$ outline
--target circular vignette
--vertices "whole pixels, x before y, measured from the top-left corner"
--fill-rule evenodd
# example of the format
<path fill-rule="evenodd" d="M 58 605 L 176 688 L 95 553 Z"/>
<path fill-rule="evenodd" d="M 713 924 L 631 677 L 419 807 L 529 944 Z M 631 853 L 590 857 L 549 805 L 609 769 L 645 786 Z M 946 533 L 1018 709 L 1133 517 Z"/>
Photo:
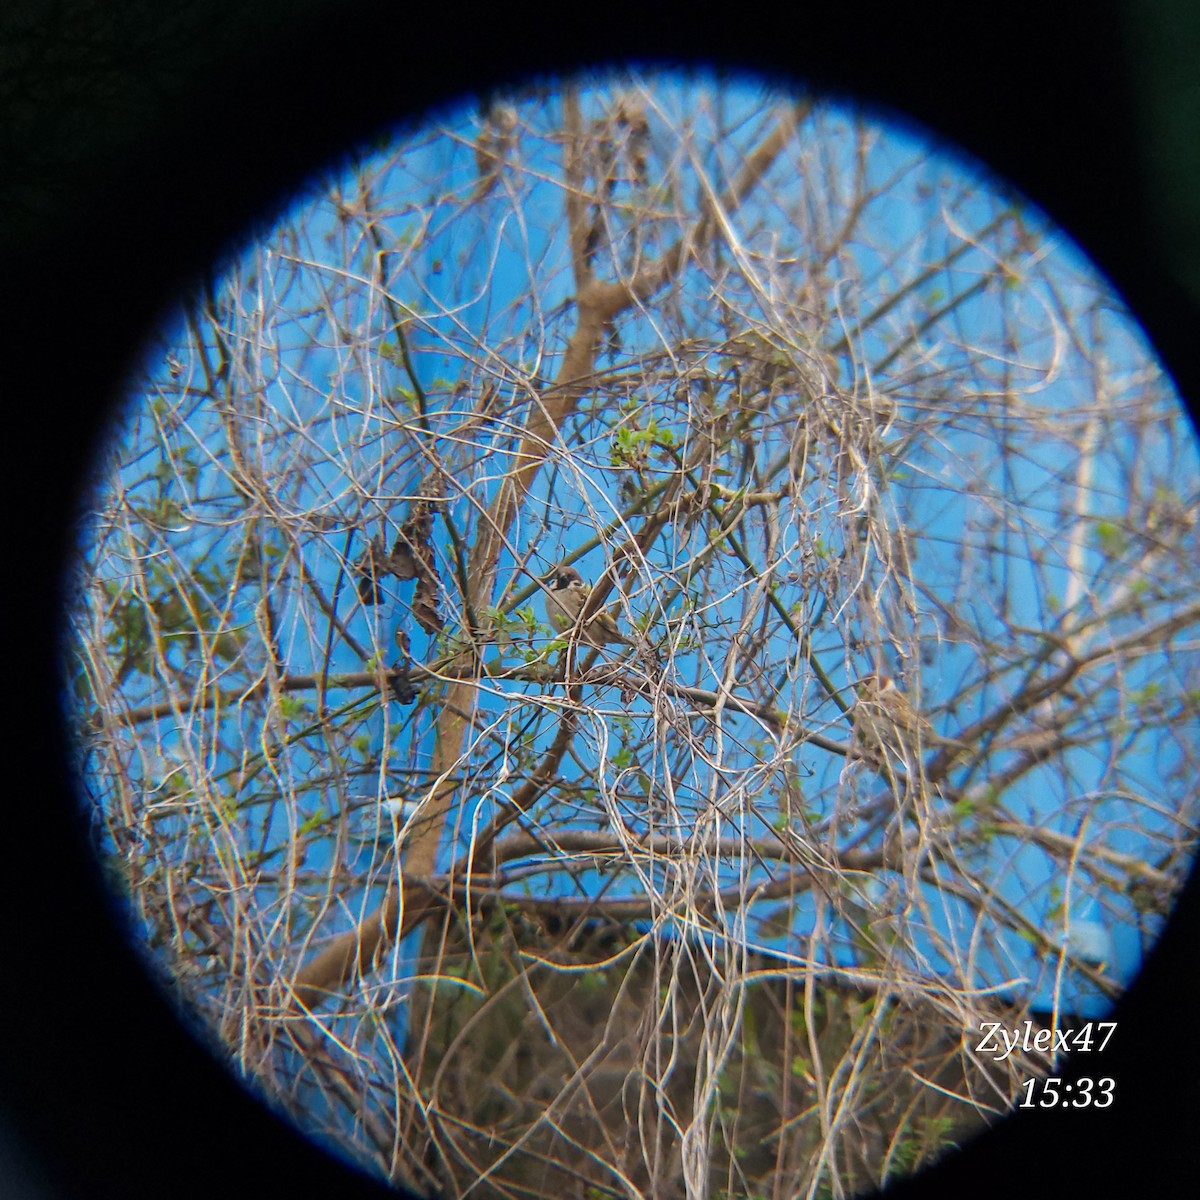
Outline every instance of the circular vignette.
<path fill-rule="evenodd" d="M 524 1068 L 505 1079 L 515 1097 L 553 1075 L 560 1043 L 575 1062 L 624 1061 L 651 1091 L 633 1109 L 669 1108 L 715 1179 L 734 1161 L 747 1189 L 805 1190 L 827 1168 L 851 1191 L 930 1160 L 997 1115 L 994 1101 L 930 1105 L 929 1076 L 944 1095 L 1017 1094 L 1048 1063 L 1032 1047 L 984 1057 L 985 1031 L 1052 1011 L 1077 1045 L 1134 969 L 1177 889 L 1189 849 L 1186 647 L 1195 455 L 1178 402 L 1116 299 L 1035 212 L 921 141 L 819 99 L 656 72 L 494 96 L 474 114 L 445 112 L 315 186 L 193 295 L 142 367 L 81 538 L 73 681 L 102 855 L 177 992 L 205 1013 L 232 1063 L 325 1143 L 341 1144 L 386 1175 L 462 1192 L 481 1169 L 499 1187 L 552 1169 L 588 1176 L 570 1148 L 538 1135 L 542 1103 L 505 1101 L 505 1137 L 464 1096 L 487 1106 L 493 1064 L 474 1053 L 516 1020 Z M 688 1074 L 655 1075 L 666 1049 L 579 1019 L 606 987 L 668 1029 L 687 1024 L 703 993 L 721 1068 L 689 1085 L 712 1099 L 693 1117 L 679 1088 L 704 1061 L 698 1044 L 675 1043 Z M 563 923 L 577 974 L 597 933 L 629 941 L 626 957 L 564 996 L 552 971 L 519 971 L 538 999 L 536 1020 L 504 1000 L 508 938 L 539 959 L 538 914 Z M 581 663 L 559 706 L 575 605 L 591 559 L 619 582 L 619 604 L 583 645 L 633 647 L 621 665 Z M 476 920 L 469 956 L 453 934 L 415 955 L 441 923 L 425 874 L 475 871 L 496 854 L 484 894 L 457 877 L 453 917 Z M 621 1115 L 592 1119 L 564 1093 L 549 1102 L 576 1142 L 620 1140 Z M 875 1155 L 851 1154 L 838 1113 L 876 1108 Z M 639 1183 L 673 1169 L 670 1137 L 659 1152 L 608 1166 Z M 425 979 L 461 975 L 480 1000 L 427 998 Z M 910 1046 L 911 1095 L 885 1064 L 899 1042 Z M 721 966 L 698 974 L 687 950 L 697 935 Z M 812 980 L 831 1008 L 801 1016 L 798 997 Z M 607 1088 L 609 1066 L 574 1072 L 587 1095 Z M 801 1118 L 814 1088 L 824 1115 L 819 1139 Z M 778 1162 L 754 1153 L 783 1122 Z M 485 1147 L 445 1124 L 491 1128 Z M 481 677 L 463 642 L 472 613 Z M 739 1096 L 736 1122 L 708 1123 Z M 490 928 L 498 904 L 517 928 Z M 854 1079 L 846 1096 L 819 1077 Z"/>
<path fill-rule="evenodd" d="M 65 800 L 53 812 L 56 823 L 39 824 L 48 810 L 18 812 L 13 827 L 25 845 L 57 845 L 72 877 L 32 912 L 13 937 L 13 949 L 24 961 L 39 962 L 58 947 L 65 929 L 77 940 L 76 972 L 91 982 L 87 1008 L 90 1028 L 101 1027 L 107 1036 L 83 1046 L 46 1032 L 36 1057 L 15 1045 L 6 1068 L 15 1071 L 38 1112 L 23 1111 L 22 1120 L 40 1126 L 42 1147 L 60 1146 L 61 1130 L 71 1126 L 81 1100 L 89 1118 L 64 1157 L 77 1156 L 73 1178 L 77 1184 L 109 1171 L 112 1182 L 164 1177 L 171 1162 L 188 1164 L 178 1189 L 211 1192 L 199 1183 L 213 1167 L 199 1151 L 189 1159 L 178 1138 L 178 1118 L 203 1112 L 234 1114 L 227 1134 L 231 1153 L 242 1138 L 248 1150 L 275 1149 L 263 1159 L 263 1181 L 291 1175 L 295 1190 L 316 1189 L 324 1177 L 320 1164 L 247 1106 L 180 1039 L 154 996 L 137 985 L 137 968 L 87 897 L 88 864 L 77 843 L 64 834 L 70 785 L 60 766 L 65 759 L 49 734 L 58 707 L 53 682 L 33 683 L 28 714 L 34 718 L 21 742 L 21 757 L 34 756 L 49 777 L 49 790 Z M 120 208 L 106 207 L 114 192 L 97 190 L 68 239 L 57 228 L 29 257 L 14 256 L 14 277 L 23 281 L 29 306 L 10 326 L 23 353 L 10 359 L 16 381 L 28 370 L 26 395 L 46 394 L 47 365 L 75 421 L 61 430 L 44 511 L 49 528 L 66 529 L 70 496 L 62 486 L 61 473 L 72 475 L 84 460 L 100 407 L 95 401 L 102 380 L 119 381 L 151 313 L 172 293 L 168 284 L 196 271 L 244 220 L 225 220 L 244 197 L 246 218 L 291 170 L 278 177 L 247 144 L 204 145 L 205 119 L 179 120 L 175 128 L 196 135 L 194 187 L 181 207 L 166 216 L 158 194 L 146 196 L 137 172 Z M 1042 105 L 1062 104 L 1060 125 L 1078 135 L 1070 140 L 1094 171 L 1084 184 L 1062 170 L 1057 139 L 1038 139 L 1039 121 L 1013 120 L 1021 137 L 995 138 L 999 112 L 1011 120 L 1014 108 L 987 100 L 988 113 L 973 101 L 974 79 L 968 86 L 952 64 L 938 84 L 951 103 L 935 101 L 933 83 L 900 82 L 894 47 L 905 43 L 904 30 L 877 24 L 864 42 L 862 31 L 828 18 L 814 49 L 790 63 L 774 58 L 775 68 L 819 75 L 833 60 L 848 64 L 838 84 L 886 95 L 891 102 L 920 112 L 943 130 L 974 120 L 974 131 L 961 138 L 993 163 L 1009 163 L 1006 171 L 1075 230 L 1135 302 L 1180 380 L 1195 377 L 1178 329 L 1194 322 L 1194 308 L 1162 283 L 1163 264 L 1145 249 L 1152 241 L 1138 220 L 1138 202 L 1125 203 L 1134 154 L 1126 126 L 1119 77 L 1105 75 L 1119 48 L 1096 30 L 1053 29 L 1052 18 L 1043 45 L 1030 52 L 996 42 L 995 70 L 1017 71 L 1013 91 L 1028 98 L 1014 101 L 1018 116 Z M 1166 997 L 1190 995 L 1182 969 L 1156 980 L 1188 912 L 1181 910 L 1121 1014 L 1132 1034 L 1115 1060 L 1124 1078 L 1133 1079 L 1164 1052 L 1164 1029 L 1183 1029 L 1182 1014 L 1165 1003 Z M 9 603 L 32 600 L 15 625 L 44 647 L 53 644 L 52 612 L 43 599 L 55 589 L 61 546 L 40 522 L 23 522 L 11 532 L 18 561 L 29 565 L 32 587 Z M 149 1063 L 170 1062 L 195 1085 L 169 1115 L 152 1102 L 138 1108 L 147 1143 L 126 1159 L 112 1150 L 127 1144 L 125 1126 L 106 1110 L 105 1093 L 114 1076 L 140 1082 L 143 1096 L 160 1096 L 153 1072 L 127 1056 L 138 1045 Z M 1059 1137 L 1037 1137 L 1020 1122 L 963 1158 L 960 1169 L 973 1171 L 986 1160 L 1030 1170 L 1034 1154 L 1046 1153 L 1032 1179 L 1058 1189 L 1062 1181 Z M 29 315 L 57 311 L 63 281 L 74 270 L 83 281 L 82 296 L 106 298 L 89 305 L 91 320 L 70 339 Z M 313 107 L 325 114 L 315 127 L 328 134 L 332 151 L 337 130 L 360 130 L 361 113 L 346 114 L 348 91 L 337 102 L 335 83 L 349 83 L 347 74 L 327 73 L 321 82 L 330 88 Z M 55 973 L 44 970 L 32 984 L 10 1029 L 30 1021 L 28 999 L 36 994 L 61 1035 L 64 993 Z M 263 92 L 257 111 L 278 115 L 276 139 L 290 151 L 281 157 L 294 168 L 306 160 L 312 141 L 286 127 L 287 107 Z M 335 36 L 318 48 L 297 30 L 288 31 L 288 74 L 309 69 L 314 83 L 324 55 L 339 48 Z M 1162 1154 L 1138 1164 L 1140 1180 L 1162 1168 L 1165 1179 L 1187 1159 L 1187 1146 L 1176 1139 L 1164 1142 Z M 149 176 L 156 165 L 178 163 L 172 138 L 148 140 L 140 165 Z M 1168 1129 L 1172 1113 L 1160 1088 L 1147 1091 L 1142 1116 Z M 1099 117 L 1071 124 L 1080 115 L 1067 98 L 1073 91 L 1082 97 L 1101 90 Z M 715 57 L 737 39 L 693 27 L 700 52 Z M 1136 1003 L 1157 983 L 1160 1024 L 1136 1018 Z M 987 1184 L 950 1166 L 936 1176 L 949 1186 L 956 1179 L 986 1193 Z M 1121 212 L 1121 239 L 1104 244 L 1105 212 Z M 444 77 L 431 68 L 427 76 L 416 73 L 425 95 L 441 95 Z M 79 1081 L 69 1101 L 48 1081 L 67 1078 Z M 1098 1164 L 1085 1159 L 1070 1166 L 1076 1185 Z M 207 97 L 198 109 L 206 119 L 222 109 L 221 97 Z M 166 270 L 163 246 L 160 235 L 180 257 Z M 78 988 L 72 987 L 69 1012 L 79 1017 Z M 971 48 L 983 56 L 986 71 L 988 44 L 976 39 Z M 238 170 L 225 173 L 216 166 L 227 154 Z M 1122 1168 L 1108 1161 L 1102 1177 L 1110 1181 Z M 394 34 L 412 33 L 417 17 L 406 17 L 406 28 Z M 261 40 L 268 55 L 282 39 Z M 239 92 L 241 96 L 255 95 L 253 79 Z M 239 1182 L 252 1187 L 253 1176 L 242 1170 Z M 494 69 L 494 60 L 478 70 L 477 79 Z M 1053 75 L 1057 90 L 1037 86 Z M 644 44 L 653 49 L 655 30 L 649 30 Z M 755 58 L 747 34 L 746 59 Z M 1103 43 L 1098 47 L 1081 39 L 1091 36 Z M 630 32 L 618 50 L 628 51 Z"/>

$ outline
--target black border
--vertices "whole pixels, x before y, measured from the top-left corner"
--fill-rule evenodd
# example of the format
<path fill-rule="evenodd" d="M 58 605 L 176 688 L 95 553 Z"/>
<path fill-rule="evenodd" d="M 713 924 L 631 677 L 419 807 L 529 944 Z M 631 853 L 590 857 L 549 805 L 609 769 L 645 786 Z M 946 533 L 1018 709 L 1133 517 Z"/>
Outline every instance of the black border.
<path fill-rule="evenodd" d="M 1188 123 L 1200 77 L 1200 38 L 1183 2 L 1157 7 L 1105 0 L 1083 7 L 1016 2 L 998 6 L 894 4 L 879 13 L 858 3 L 699 10 L 694 4 L 613 3 L 586 9 L 516 0 L 481 16 L 462 3 L 418 7 L 350 0 L 62 1 L 12 6 L 0 17 L 0 66 L 14 66 L 0 85 L 0 227 L 5 463 L 3 628 L 8 634 L 7 784 L 0 835 L 3 886 L 0 1099 L 0 1190 L 14 1196 L 214 1196 L 394 1195 L 342 1167 L 258 1107 L 184 1030 L 123 940 L 99 887 L 67 771 L 54 653 L 71 519 L 97 433 L 146 333 L 174 294 L 320 164 L 405 113 L 540 71 L 621 60 L 716 64 L 843 91 L 923 121 L 1015 181 L 1085 246 L 1138 312 L 1186 397 L 1200 395 L 1200 295 L 1188 256 L 1200 242 L 1200 179 L 1187 171 Z M 1194 879 L 1151 961 L 1118 1010 L 1119 1031 L 1101 1065 L 1118 1083 L 1112 1109 L 1026 1113 L 894 1192 L 924 1196 L 1149 1195 L 1186 1189 L 1200 1179 L 1200 1140 L 1195 1134 L 1200 1053 L 1190 1017 L 1200 994 L 1200 901 Z M 1075 1069 L 1095 1076 L 1101 1064 L 1083 1058 Z"/>

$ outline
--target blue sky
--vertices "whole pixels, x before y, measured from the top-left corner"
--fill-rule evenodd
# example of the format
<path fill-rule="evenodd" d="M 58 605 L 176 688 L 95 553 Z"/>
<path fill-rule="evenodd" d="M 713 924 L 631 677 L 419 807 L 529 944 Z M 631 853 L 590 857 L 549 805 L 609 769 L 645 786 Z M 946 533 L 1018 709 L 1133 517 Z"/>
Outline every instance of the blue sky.
<path fill-rule="evenodd" d="M 1105 608 L 1131 597 L 1106 566 L 1137 501 L 1160 489 L 1188 508 L 1196 494 L 1196 451 L 1182 411 L 1128 316 L 1063 237 L 962 161 L 930 153 L 911 135 L 826 106 L 808 117 L 796 151 L 782 157 L 733 221 L 739 244 L 689 269 L 644 309 L 619 319 L 620 348 L 599 358 L 613 379 L 564 426 L 512 540 L 525 565 L 501 558 L 501 606 L 629 507 L 621 489 L 653 474 L 614 462 L 614 438 L 656 425 L 687 445 L 699 371 L 718 379 L 718 397 L 730 404 L 731 336 L 753 330 L 799 363 L 811 347 L 833 350 L 831 382 L 843 396 L 885 395 L 896 410 L 880 450 L 891 465 L 882 482 L 863 471 L 840 492 L 832 458 L 815 457 L 779 531 L 780 593 L 811 637 L 814 657 L 839 689 L 875 667 L 916 686 L 935 725 L 948 735 L 995 710 L 1027 680 L 1050 620 L 1089 647 L 1153 621 L 1178 598 L 1148 594 L 1111 619 Z M 263 525 L 288 672 L 361 672 L 364 659 L 313 603 L 305 578 L 316 582 L 367 657 L 393 662 L 398 626 L 422 662 L 435 648 L 406 611 L 413 584 L 387 583 L 388 604 L 364 610 L 345 569 L 375 533 L 393 533 L 423 478 L 413 392 L 397 357 L 387 298 L 405 315 L 416 370 L 458 488 L 445 512 L 469 532 L 506 466 L 535 384 L 552 378 L 574 320 L 569 253 L 563 233 L 558 100 L 543 109 L 517 99 L 522 124 L 514 177 L 474 207 L 476 114 L 470 110 L 361 164 L 368 193 L 344 178 L 315 189 L 261 244 L 245 248 L 219 285 L 229 324 L 247 339 L 232 346 L 245 445 L 270 463 L 276 506 L 295 514 L 287 528 Z M 121 461 L 83 550 L 98 579 L 127 588 L 142 555 L 197 585 L 191 603 L 253 646 L 257 629 L 254 591 L 222 588 L 241 538 L 248 501 L 230 485 L 226 426 L 202 391 L 203 356 L 180 324 L 151 356 L 115 453 Z M 420 795 L 435 717 L 338 691 L 329 706 L 357 705 L 360 720 L 344 728 L 344 779 L 322 780 L 318 745 L 304 741 L 240 802 L 248 815 L 241 849 L 280 861 L 304 822 L 328 822 L 328 841 L 309 848 L 306 865 L 319 873 L 338 855 L 371 886 L 344 896 L 344 920 L 369 908 L 369 892 L 389 873 L 374 835 L 392 836 L 380 797 Z M 1006 815 L 1155 862 L 1182 805 L 1194 823 L 1194 788 L 1173 775 L 1195 750 L 1195 725 L 1072 749 L 1024 777 L 1000 797 Z M 599 272 L 627 269 L 662 252 L 703 193 L 697 169 L 728 181 L 774 117 L 757 111 L 757 89 L 704 92 L 667 80 L 650 97 L 652 178 L 672 187 L 618 187 L 612 241 L 598 256 Z M 765 836 L 776 814 L 765 805 L 712 807 L 714 779 L 696 756 L 669 772 L 670 747 L 646 756 L 647 701 L 597 693 L 600 720 L 580 735 L 578 775 L 597 784 L 571 821 L 552 796 L 530 817 L 544 829 L 611 826 L 615 811 L 644 824 L 635 797 L 671 781 L 680 819 L 748 838 Z M 1116 978 L 1128 979 L 1157 925 L 1110 885 L 1072 875 L 1033 842 L 1002 835 L 977 841 L 944 868 L 956 878 L 985 880 L 1040 929 L 1058 929 L 1060 908 L 1112 937 Z M 713 596 L 678 591 L 673 572 L 708 536 L 700 525 L 661 537 L 620 607 L 621 621 L 687 639 L 672 664 L 680 682 L 712 687 L 725 653 L 721 632 L 753 590 L 729 557 L 713 559 Z M 1008 987 L 1048 1005 L 1059 965 L 1016 933 L 992 934 L 930 877 L 913 924 L 915 953 L 935 975 L 967 966 L 971 985 Z M 219 788 L 248 766 L 271 731 L 309 722 L 314 697 L 298 691 L 274 717 L 241 716 L 243 745 L 164 719 L 134 770 L 187 841 L 172 784 L 204 767 Z M 918 574 L 959 625 L 923 593 L 911 620 L 893 587 L 881 609 L 896 626 L 878 630 L 849 599 L 855 528 L 846 500 L 874 486 L 881 511 L 915 532 Z M 509 788 L 503 772 L 527 723 L 539 745 L 553 734 L 540 706 L 544 684 L 487 688 L 479 700 L 495 779 L 443 849 L 448 863 Z M 880 796 L 879 778 L 807 742 L 780 754 L 802 778 L 812 826 L 823 830 Z M 778 693 L 812 731 L 845 742 L 850 723 L 797 657 L 793 637 L 776 623 L 760 652 L 786 678 Z M 1109 695 L 1195 689 L 1196 653 L 1186 641 L 1170 653 L 1142 653 L 1118 665 Z M 820 948 L 804 940 L 817 897 L 799 901 L 789 936 L 735 923 L 720 931 L 780 952 L 849 961 L 854 936 L 839 922 Z M 750 795 L 759 728 L 727 714 L 723 730 L 740 750 L 729 795 Z M 544 654 L 551 633 L 522 631 L 519 610 L 543 618 L 536 590 L 506 613 L 515 622 L 505 661 Z M 604 874 L 569 877 L 553 865 L 517 884 L 535 894 L 599 887 Z M 750 457 L 765 477 L 796 426 L 784 412 Z M 761 882 L 761 868 L 714 857 L 711 880 Z M 879 189 L 845 238 L 839 205 L 858 188 Z M 484 432 L 470 425 L 472 401 L 494 386 L 498 414 Z M 899 880 L 882 871 L 857 899 L 885 905 Z M 148 702 L 170 671 L 126 683 L 130 703 Z M 811 573 L 842 561 L 841 592 L 822 595 Z M 1063 995 L 1077 1008 L 1096 1005 L 1090 984 L 1068 976 Z M 600 575 L 611 536 L 577 563 L 587 577 Z M 436 538 L 444 581 L 453 579 L 452 549 L 440 526 Z M 238 659 L 215 657 L 209 669 L 239 682 Z M 461 616 L 449 586 L 442 605 L 451 632 Z M 928 265 L 961 248 L 953 262 L 911 287 Z M 599 95 L 583 94 L 585 120 L 600 115 Z M 685 399 L 676 390 L 681 365 L 694 381 Z M 1094 425 L 1094 452 L 1071 451 Z M 610 896 L 643 886 L 628 872 Z M 981 657 L 982 641 L 1001 644 L 999 660 Z M 389 253 L 380 279 L 374 232 Z M 997 746 L 991 770 L 1013 760 Z M 263 910 L 284 902 L 263 889 Z"/>

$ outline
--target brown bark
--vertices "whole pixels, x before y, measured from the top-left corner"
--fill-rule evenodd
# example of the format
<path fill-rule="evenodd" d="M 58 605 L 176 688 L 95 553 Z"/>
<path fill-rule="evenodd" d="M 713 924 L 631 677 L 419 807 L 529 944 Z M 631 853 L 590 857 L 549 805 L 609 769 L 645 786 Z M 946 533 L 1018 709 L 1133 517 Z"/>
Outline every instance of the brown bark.
<path fill-rule="evenodd" d="M 580 127 L 577 103 L 572 96 L 566 103 L 566 206 L 577 288 L 578 323 L 567 345 L 555 382 L 532 407 L 517 455 L 518 465 L 503 482 L 471 552 L 466 613 L 481 624 L 475 633 L 486 638 L 486 606 L 494 590 L 496 570 L 507 533 L 526 499 L 556 434 L 591 381 L 601 341 L 614 318 L 626 309 L 649 298 L 682 269 L 689 255 L 705 247 L 764 175 L 793 134 L 803 113 L 794 105 L 783 110 L 775 127 L 747 160 L 729 190 L 718 200 L 714 193 L 689 235 L 679 240 L 657 260 L 628 280 L 596 281 L 584 250 L 585 210 L 579 152 Z M 357 972 L 370 971 L 379 954 L 398 933 L 401 937 L 443 907 L 441 901 L 431 902 L 426 882 L 433 874 L 442 830 L 457 793 L 456 779 L 477 687 L 475 678 L 449 683 L 441 706 L 432 769 L 439 782 L 423 811 L 421 824 L 408 845 L 402 870 L 403 890 L 392 889 L 381 906 L 356 929 L 342 935 L 300 969 L 293 981 L 293 995 L 310 1007 Z"/>

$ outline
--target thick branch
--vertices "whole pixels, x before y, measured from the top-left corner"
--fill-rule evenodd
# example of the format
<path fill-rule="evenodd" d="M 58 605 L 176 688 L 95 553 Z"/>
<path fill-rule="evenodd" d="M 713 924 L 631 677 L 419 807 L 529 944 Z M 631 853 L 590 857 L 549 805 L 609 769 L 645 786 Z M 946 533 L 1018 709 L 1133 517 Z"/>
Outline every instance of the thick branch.
<path fill-rule="evenodd" d="M 618 313 L 647 299 L 681 270 L 689 251 L 708 244 L 719 223 L 712 204 L 691 230 L 658 260 L 626 281 L 586 282 L 577 295 L 578 321 L 563 357 L 555 383 L 532 408 L 517 456 L 518 467 L 502 481 L 488 517 L 481 522 L 470 565 L 467 611 L 482 615 L 494 590 L 495 573 L 507 533 L 526 499 L 556 434 L 591 381 L 602 336 Z M 384 940 L 408 932 L 440 906 L 422 902 L 429 893 L 420 882 L 433 876 L 441 831 L 456 794 L 467 725 L 477 692 L 473 679 L 449 684 L 439 718 L 432 770 L 441 781 L 426 803 L 422 831 L 409 843 L 403 873 L 414 882 L 404 884 L 402 895 L 393 889 L 382 904 L 357 930 L 343 936 L 298 973 L 294 984 L 297 998 L 307 1004 L 354 970 L 369 971 Z M 797 128 L 800 112 L 789 106 L 760 146 L 747 157 L 743 168 L 721 201 L 725 213 L 734 211 L 757 184 Z M 568 137 L 567 185 L 568 220 L 579 219 L 579 172 L 574 141 Z M 402 900 L 404 929 L 398 930 Z"/>

